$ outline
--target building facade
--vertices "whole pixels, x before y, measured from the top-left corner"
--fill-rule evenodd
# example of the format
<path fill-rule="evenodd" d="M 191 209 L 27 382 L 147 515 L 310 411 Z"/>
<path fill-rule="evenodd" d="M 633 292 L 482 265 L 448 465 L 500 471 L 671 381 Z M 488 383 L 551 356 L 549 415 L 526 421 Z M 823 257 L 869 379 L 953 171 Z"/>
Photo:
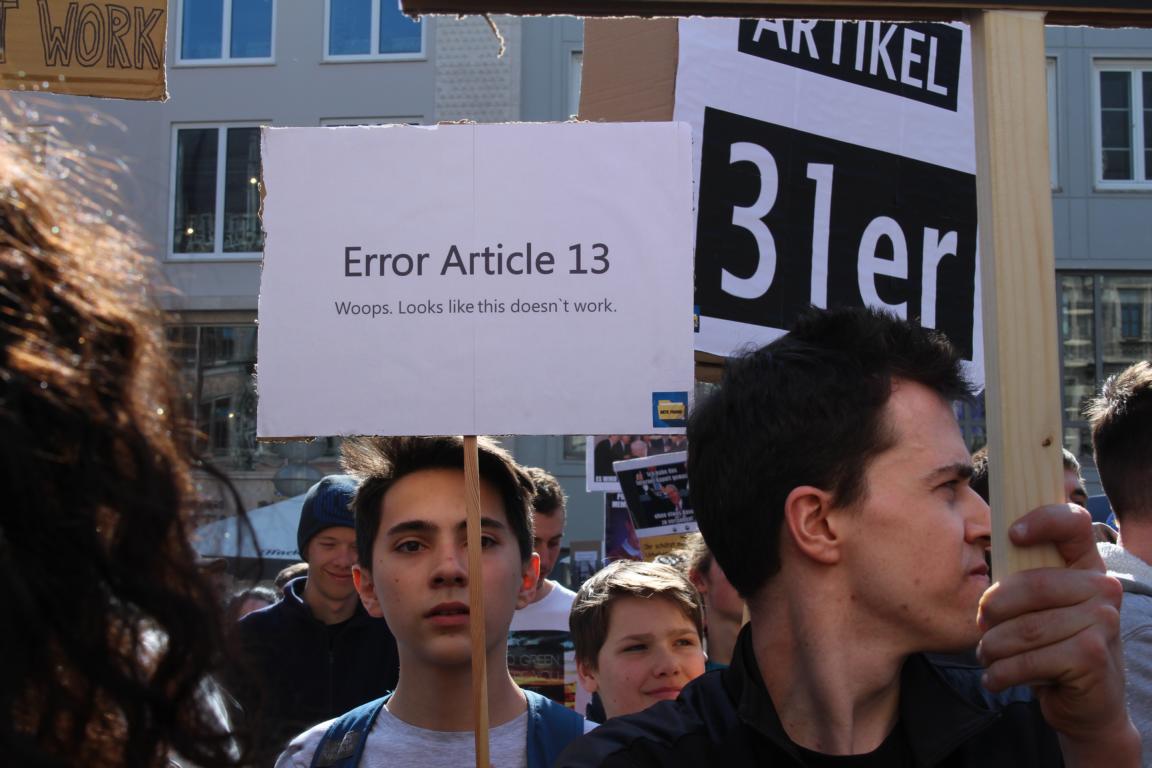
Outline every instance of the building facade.
<path fill-rule="evenodd" d="M 577 111 L 583 44 L 582 23 L 572 18 L 495 17 L 495 30 L 482 18 L 429 17 L 414 23 L 397 12 L 395 0 L 317 0 L 305 3 L 270 0 L 171 0 L 168 32 L 168 102 L 152 103 L 54 98 L 43 116 L 29 108 L 28 122 L 51 124 L 47 111 L 65 114 L 64 134 L 76 145 L 98 147 L 124 168 L 120 204 L 140 225 L 172 290 L 163 296 L 171 320 L 168 331 L 182 369 L 186 405 L 202 436 L 200 448 L 230 474 L 250 509 L 300 492 L 336 466 L 336 440 L 270 445 L 255 442 L 256 321 L 262 241 L 259 213 L 259 126 L 322 126 L 474 120 L 483 122 L 563 120 Z M 1152 357 L 1152 30 L 1049 29 L 1047 34 L 1050 143 L 1061 354 L 1061 386 L 1066 445 L 1084 460 L 1091 491 L 1098 492 L 1082 408 L 1105 377 L 1137 359 Z M 583 492 L 583 437 L 513 437 L 511 446 L 521 460 L 556 472 L 572 498 L 569 539 L 599 539 L 602 527 L 603 497 Z M 974 448 L 985 440 L 981 407 L 962 413 L 966 434 Z M 216 490 L 204 488 L 205 517 L 221 513 L 226 506 Z"/>

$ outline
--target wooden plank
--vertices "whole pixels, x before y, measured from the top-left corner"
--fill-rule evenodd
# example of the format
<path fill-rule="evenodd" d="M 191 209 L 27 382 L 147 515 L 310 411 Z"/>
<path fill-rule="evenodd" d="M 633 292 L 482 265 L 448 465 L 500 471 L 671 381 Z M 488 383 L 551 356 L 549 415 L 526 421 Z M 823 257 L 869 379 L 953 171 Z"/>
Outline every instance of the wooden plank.
<path fill-rule="evenodd" d="M 966 12 L 982 9 L 1047 11 L 1049 24 L 1109 26 L 1152 26 L 1152 4 L 1145 0 L 1104 0 L 1098 3 L 1087 0 L 894 0 L 888 3 L 872 0 L 515 0 L 401 0 L 402 9 L 410 15 L 507 13 L 512 14 L 559 14 L 592 17 L 598 16 L 617 17 L 722 16 L 950 21 L 959 20 Z"/>
<path fill-rule="evenodd" d="M 483 588 L 481 565 L 481 506 L 477 440 L 476 436 L 464 436 L 465 489 L 467 513 L 466 532 L 468 553 L 469 607 L 472 662 L 472 695 L 476 764 L 477 768 L 489 768 L 489 721 Z"/>
<path fill-rule="evenodd" d="M 989 438 L 990 486 L 993 521 L 993 572 L 997 577 L 1026 568 L 1064 565 L 1053 548 L 1017 549 L 1007 541 L 1007 528 L 1017 517 L 1042 504 L 1063 501 L 1062 439 L 1054 274 L 1053 233 L 1048 150 L 1044 16 L 1041 12 L 985 11 L 971 15 L 977 156 L 977 181 L 985 339 L 986 407 Z"/>

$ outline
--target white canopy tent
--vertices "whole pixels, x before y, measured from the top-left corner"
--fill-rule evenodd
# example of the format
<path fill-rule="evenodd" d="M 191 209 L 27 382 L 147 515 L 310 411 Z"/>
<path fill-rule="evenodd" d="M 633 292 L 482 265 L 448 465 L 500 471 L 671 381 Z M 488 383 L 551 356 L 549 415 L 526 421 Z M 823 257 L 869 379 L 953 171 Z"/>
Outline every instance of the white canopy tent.
<path fill-rule="evenodd" d="M 247 514 L 255 534 L 255 542 L 246 534 L 235 518 L 228 518 L 201 526 L 195 532 L 192 544 L 199 555 L 206 557 L 216 557 L 254 559 L 258 556 L 266 560 L 282 560 L 297 561 L 301 560 L 297 545 L 297 529 L 305 495 L 302 494 L 273 504 L 250 510 Z"/>

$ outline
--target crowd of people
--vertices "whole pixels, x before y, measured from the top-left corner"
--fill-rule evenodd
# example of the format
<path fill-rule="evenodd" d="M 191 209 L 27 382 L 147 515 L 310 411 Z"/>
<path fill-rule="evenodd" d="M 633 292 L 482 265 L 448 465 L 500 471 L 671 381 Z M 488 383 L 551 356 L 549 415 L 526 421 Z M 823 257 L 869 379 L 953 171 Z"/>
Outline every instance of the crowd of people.
<path fill-rule="evenodd" d="M 1149 765 L 1152 705 L 1152 366 L 1141 362 L 1109 380 L 1089 410 L 1097 466 L 1120 528 L 1117 542 L 1096 544 L 1088 513 L 1067 501 L 1030 510 L 1009 532 L 1017 546 L 1053 545 L 1068 566 L 989 576 L 990 509 L 970 483 L 975 471 L 950 404 L 971 395 L 956 350 L 939 334 L 872 309 L 811 310 L 786 337 L 728 363 L 722 384 L 692 411 L 687 432 L 689 481 L 702 537 L 677 559 L 685 566 L 618 561 L 570 592 L 549 578 L 564 533 L 564 494 L 547 472 L 523 467 L 492 439 L 478 439 L 484 615 L 470 613 L 463 439 L 456 437 L 349 438 L 343 443 L 343 474 L 325 478 L 308 492 L 297 541 L 308 568 L 275 593 L 244 591 L 226 612 L 189 544 L 194 471 L 213 473 L 193 452 L 138 242 L 9 142 L 0 141 L 0 441 L 7 495 L 0 517 L 0 569 L 17 631 L 0 633 L 1 750 L 7 764 L 23 766 L 441 766 L 474 764 L 470 624 L 483 620 L 493 766 L 858 765 L 958 766 Z M 531 643 L 559 652 L 590 701 L 582 709 L 567 682 L 513 676 Z"/>

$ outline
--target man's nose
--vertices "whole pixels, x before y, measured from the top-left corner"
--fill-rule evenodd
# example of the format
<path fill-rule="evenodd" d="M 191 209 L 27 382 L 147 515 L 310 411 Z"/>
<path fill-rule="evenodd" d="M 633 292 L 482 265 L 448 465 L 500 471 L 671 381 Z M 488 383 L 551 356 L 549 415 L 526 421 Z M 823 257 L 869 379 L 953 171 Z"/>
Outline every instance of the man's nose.
<path fill-rule="evenodd" d="M 449 547 L 438 560 L 433 573 L 433 581 L 437 584 L 445 584 L 462 586 L 467 584 L 468 574 L 466 552 L 462 547 Z"/>

